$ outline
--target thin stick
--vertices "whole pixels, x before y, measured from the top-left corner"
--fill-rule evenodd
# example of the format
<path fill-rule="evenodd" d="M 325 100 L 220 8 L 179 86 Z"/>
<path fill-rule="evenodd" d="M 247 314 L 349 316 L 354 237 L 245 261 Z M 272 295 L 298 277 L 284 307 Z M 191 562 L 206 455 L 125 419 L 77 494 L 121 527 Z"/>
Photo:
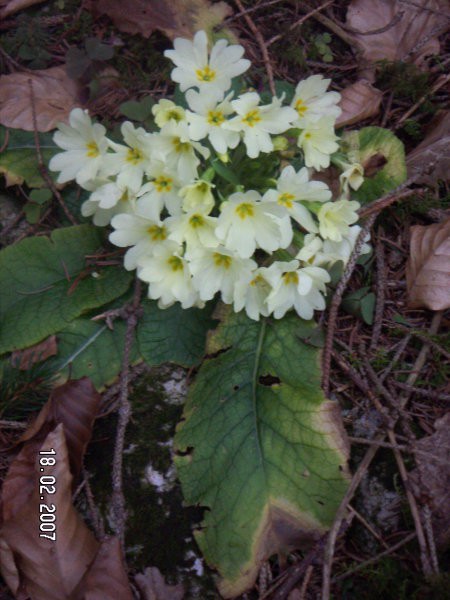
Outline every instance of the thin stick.
<path fill-rule="evenodd" d="M 34 134 L 35 144 L 39 170 L 48 187 L 57 199 L 66 216 L 72 224 L 76 225 L 78 223 L 67 208 L 61 195 L 55 186 L 50 176 L 49 175 L 42 156 L 38 132 L 35 102 L 35 98 L 32 79 L 28 79 L 30 94 L 31 105 Z"/>
<path fill-rule="evenodd" d="M 450 73 L 448 75 L 441 77 L 435 85 L 431 89 L 421 96 L 417 102 L 407 111 L 403 115 L 396 124 L 393 129 L 396 130 L 402 125 L 404 121 L 410 117 L 423 103 L 427 98 L 435 93 L 447 83 L 450 79 Z"/>
<path fill-rule="evenodd" d="M 266 47 L 268 47 L 280 39 L 286 36 L 287 31 L 291 31 L 299 26 L 315 14 L 323 10 L 332 4 L 333 4 L 334 0 L 329 0 L 322 5 L 312 10 L 298 20 L 294 23 L 285 31 L 281 34 L 276 35 L 266 42 Z"/>
<path fill-rule="evenodd" d="M 381 198 L 376 200 L 362 208 L 358 211 L 360 218 L 368 217 L 369 215 L 376 214 L 385 208 L 396 202 L 417 194 L 423 191 L 423 189 L 415 189 L 411 190 L 405 190 L 398 193 L 392 192 L 385 196 Z"/>
<path fill-rule="evenodd" d="M 275 88 L 273 72 L 269 54 L 264 40 L 262 36 L 251 17 L 247 14 L 241 0 L 235 0 L 235 2 L 242 14 L 259 45 L 262 54 L 263 60 L 267 74 L 268 78 L 269 86 L 270 90 L 273 95 L 276 93 Z"/>
<path fill-rule="evenodd" d="M 353 272 L 362 247 L 365 242 L 365 239 L 371 228 L 376 218 L 376 215 L 371 215 L 363 227 L 359 234 L 352 252 L 341 279 L 338 284 L 332 299 L 329 314 L 327 331 L 322 361 L 323 375 L 323 386 L 325 395 L 328 396 L 329 392 L 329 379 L 331 364 L 331 358 L 334 334 L 339 307 L 341 303 L 342 297 Z"/>
<path fill-rule="evenodd" d="M 299 600 L 304 600 L 309 583 L 310 580 L 314 569 L 313 565 L 309 565 L 307 569 L 306 570 L 305 574 L 300 590 Z"/>
<path fill-rule="evenodd" d="M 397 381 L 393 381 L 392 383 L 394 386 L 411 393 L 419 395 L 424 397 L 434 399 L 432 400 L 450 401 L 450 394 L 441 393 L 423 389 L 411 386 Z"/>
<path fill-rule="evenodd" d="M 379 447 L 377 442 L 383 442 L 386 436 L 384 432 L 377 435 L 375 439 L 371 441 L 372 445 L 365 455 L 353 477 L 350 486 L 337 511 L 335 519 L 329 533 L 324 555 L 322 593 L 322 600 L 329 600 L 331 587 L 331 572 L 335 546 L 339 531 L 347 510 L 347 506 L 353 496 L 376 453 Z M 424 344 L 414 364 L 411 372 L 407 380 L 407 385 L 413 385 L 417 378 L 419 373 L 425 362 L 430 346 L 426 344 Z M 437 311 L 434 316 L 429 331 L 430 334 L 436 334 L 443 315 L 443 311 Z M 399 405 L 403 409 L 408 401 L 410 395 L 405 395 L 399 399 Z M 393 444 L 397 445 L 396 440 Z"/>
<path fill-rule="evenodd" d="M 123 490 L 123 455 L 126 429 L 131 415 L 131 406 L 128 395 L 130 364 L 130 356 L 134 335 L 135 328 L 138 320 L 137 315 L 137 310 L 139 305 L 141 289 L 140 281 L 136 278 L 133 301 L 130 314 L 127 319 L 127 324 L 121 374 L 120 377 L 120 392 L 119 401 L 118 420 L 112 468 L 112 496 L 110 504 L 111 508 L 113 527 L 116 534 L 120 540 L 123 550 L 126 518 L 125 501 Z"/>
<path fill-rule="evenodd" d="M 343 574 L 333 578 L 333 582 L 340 581 L 357 572 L 376 562 L 385 556 L 391 554 L 406 544 L 411 541 L 416 537 L 416 533 L 413 532 L 408 535 L 401 541 L 382 552 L 374 557 L 363 562 L 351 569 L 350 569 Z"/>
<path fill-rule="evenodd" d="M 377 346 L 382 328 L 385 298 L 386 280 L 386 276 L 384 250 L 384 245 L 379 238 L 376 245 L 377 281 L 376 292 L 377 290 L 373 331 L 369 348 L 373 351 Z M 382 236 L 383 232 L 380 227 L 379 232 Z"/>

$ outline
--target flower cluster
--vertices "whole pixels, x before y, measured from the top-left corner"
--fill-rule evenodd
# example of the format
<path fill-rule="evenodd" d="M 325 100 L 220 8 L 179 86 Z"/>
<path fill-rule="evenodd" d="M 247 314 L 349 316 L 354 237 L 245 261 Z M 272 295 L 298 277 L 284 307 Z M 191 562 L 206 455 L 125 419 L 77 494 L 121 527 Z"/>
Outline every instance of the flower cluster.
<path fill-rule="evenodd" d="M 184 107 L 164 98 L 152 107 L 156 131 L 150 132 L 127 121 L 121 127 L 123 144 L 110 140 L 103 125 L 93 124 L 86 110 L 74 109 L 70 116 L 70 126 L 61 124 L 53 139 L 63 151 L 52 158 L 49 168 L 59 172 L 58 183 L 74 180 L 91 194 L 82 207 L 83 216 L 92 216 L 95 225 L 112 225 L 111 243 L 127 249 L 123 260 L 126 270 L 137 269 L 138 278 L 148 283 L 148 294 L 162 309 L 180 301 L 182 307 L 202 306 L 218 294 L 237 311 L 244 309 L 250 318 L 258 320 L 260 315 L 280 318 L 293 308 L 302 318 L 311 319 L 314 311 L 325 309 L 326 284 L 331 280 L 327 268 L 337 261 L 347 262 L 360 229 L 356 224 L 358 203 L 348 199 L 349 187 L 357 188 L 363 181 L 361 165 L 343 163 L 340 181 L 341 196 L 334 199 L 328 185 L 312 178 L 314 172 L 326 168 L 339 148 L 334 126 L 339 113 L 339 93 L 327 91 L 330 81 L 316 74 L 298 83 L 291 103 L 284 103 L 284 95 L 265 101 L 256 91 L 245 90 L 237 96 L 230 88 L 251 64 L 243 57 L 243 48 L 219 39 L 208 52 L 208 38 L 202 30 L 191 40 L 178 38 L 165 54 L 175 65 L 171 76 L 185 95 Z M 247 185 L 246 169 L 259 176 L 260 185 Z M 266 157 L 272 155 L 271 172 L 267 173 Z M 295 167 L 286 158 L 296 157 Z"/>

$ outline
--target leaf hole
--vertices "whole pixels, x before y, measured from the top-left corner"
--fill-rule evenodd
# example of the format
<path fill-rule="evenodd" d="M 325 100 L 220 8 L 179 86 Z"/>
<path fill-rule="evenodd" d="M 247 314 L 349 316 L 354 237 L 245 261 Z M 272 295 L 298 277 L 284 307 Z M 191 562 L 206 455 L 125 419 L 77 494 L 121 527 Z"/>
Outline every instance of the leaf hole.
<path fill-rule="evenodd" d="M 183 457 L 192 455 L 194 448 L 195 447 L 190 446 L 185 449 L 187 450 L 178 450 L 176 454 L 177 454 L 177 456 Z"/>
<path fill-rule="evenodd" d="M 270 374 L 266 374 L 268 375 L 261 375 L 258 380 L 260 384 L 266 386 L 266 387 L 270 387 L 281 384 L 281 380 L 277 377 Z"/>
<path fill-rule="evenodd" d="M 377 174 L 384 166 L 387 162 L 387 159 L 382 154 L 378 153 L 369 158 L 363 165 L 364 169 L 364 176 L 370 178 Z"/>
<path fill-rule="evenodd" d="M 319 500 L 317 501 L 319 505 L 324 506 L 325 504 L 323 501 Z"/>

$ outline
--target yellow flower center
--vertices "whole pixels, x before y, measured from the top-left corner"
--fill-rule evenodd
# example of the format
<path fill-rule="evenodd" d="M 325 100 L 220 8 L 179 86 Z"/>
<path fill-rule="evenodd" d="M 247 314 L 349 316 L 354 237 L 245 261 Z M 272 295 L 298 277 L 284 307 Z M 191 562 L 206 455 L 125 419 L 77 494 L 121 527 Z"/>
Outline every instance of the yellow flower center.
<path fill-rule="evenodd" d="M 167 237 L 167 230 L 164 226 L 152 225 L 147 230 L 147 231 L 150 235 L 151 239 L 154 241 L 162 241 L 166 239 Z"/>
<path fill-rule="evenodd" d="M 134 165 L 136 165 L 144 160 L 144 156 L 142 152 L 138 149 L 136 148 L 132 148 L 130 149 L 129 149 L 127 154 L 126 161 Z"/>
<path fill-rule="evenodd" d="M 230 268 L 232 262 L 232 258 L 229 256 L 223 255 L 217 252 L 213 254 L 213 258 L 214 262 L 217 267 L 222 267 L 226 269 Z"/>
<path fill-rule="evenodd" d="M 195 228 L 203 227 L 205 223 L 205 220 L 203 216 L 199 214 L 195 214 L 190 217 L 189 222 L 192 228 L 197 229 Z"/>
<path fill-rule="evenodd" d="M 291 209 L 293 206 L 293 201 L 296 197 L 292 194 L 288 193 L 284 193 L 280 195 L 279 196 L 277 202 L 281 205 L 286 207 L 287 208 Z"/>
<path fill-rule="evenodd" d="M 174 137 L 172 141 L 173 145 L 174 146 L 177 153 L 186 153 L 190 151 L 191 149 L 191 144 L 188 142 L 184 142 L 178 137 Z"/>
<path fill-rule="evenodd" d="M 161 193 L 162 192 L 170 192 L 172 188 L 173 179 L 164 176 L 160 176 L 155 179 L 153 183 L 157 191 Z"/>
<path fill-rule="evenodd" d="M 91 158 L 94 158 L 100 155 L 100 152 L 97 144 L 93 141 L 92 141 L 87 144 L 86 143 L 87 152 L 87 156 Z"/>
<path fill-rule="evenodd" d="M 207 120 L 209 124 L 216 126 L 218 126 L 225 121 L 225 119 L 222 112 L 218 110 L 212 110 L 208 112 L 208 116 Z"/>
<path fill-rule="evenodd" d="M 248 217 L 253 217 L 254 215 L 254 208 L 252 204 L 248 203 L 240 203 L 235 209 L 236 215 L 237 213 L 239 217 L 244 220 Z"/>
<path fill-rule="evenodd" d="M 251 286 L 255 286 L 259 283 L 264 283 L 265 281 L 263 277 L 259 274 L 249 282 Z"/>
<path fill-rule="evenodd" d="M 130 199 L 129 198 L 128 190 L 125 190 L 120 198 L 120 201 L 122 202 L 126 202 Z"/>
<path fill-rule="evenodd" d="M 304 139 L 310 139 L 312 136 L 312 134 L 308 132 L 308 134 L 307 132 L 304 136 Z"/>
<path fill-rule="evenodd" d="M 167 261 L 173 272 L 183 270 L 183 263 L 182 259 L 176 256 L 171 256 Z"/>
<path fill-rule="evenodd" d="M 166 116 L 167 120 L 174 120 L 175 122 L 179 122 L 183 120 L 183 114 L 182 109 L 172 109 L 167 112 Z"/>
<path fill-rule="evenodd" d="M 300 117 L 303 117 L 305 114 L 308 108 L 306 104 L 304 103 L 302 99 L 298 99 L 295 104 L 295 109 Z"/>
<path fill-rule="evenodd" d="M 284 273 L 282 277 L 285 285 L 288 285 L 293 284 L 297 285 L 299 280 L 298 278 L 298 274 L 295 272 L 286 272 L 288 273 Z"/>
<path fill-rule="evenodd" d="M 249 127 L 253 127 L 255 123 L 261 121 L 260 113 L 259 109 L 255 108 L 247 113 L 242 119 L 242 122 L 246 123 Z"/>
<path fill-rule="evenodd" d="M 216 72 L 209 67 L 209 65 L 207 65 L 202 69 L 197 69 L 196 71 L 197 79 L 200 81 L 209 82 L 213 81 L 216 77 Z"/>

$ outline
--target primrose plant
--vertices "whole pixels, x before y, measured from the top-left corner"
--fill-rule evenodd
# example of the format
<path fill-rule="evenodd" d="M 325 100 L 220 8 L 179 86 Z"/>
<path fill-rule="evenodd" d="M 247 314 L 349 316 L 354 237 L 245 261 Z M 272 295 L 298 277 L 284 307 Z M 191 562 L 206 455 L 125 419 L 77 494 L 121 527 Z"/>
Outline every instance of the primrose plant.
<path fill-rule="evenodd" d="M 324 310 L 330 267 L 337 261 L 347 262 L 359 232 L 357 202 L 349 200 L 349 188 L 357 189 L 363 182 L 362 166 L 343 160 L 334 126 L 340 113 L 338 93 L 327 91 L 330 81 L 316 74 L 299 82 L 289 103 L 283 92 L 279 97 L 248 90 L 242 75 L 251 67 L 242 47 L 219 39 L 209 51 L 206 32 L 198 31 L 192 40 L 178 38 L 165 54 L 175 65 L 171 77 L 178 85 L 179 104 L 164 98 L 152 107 L 154 119 L 150 132 L 127 121 L 121 125 L 122 144 L 109 139 L 102 124 L 93 124 L 86 110 L 76 108 L 70 114 L 70 125 L 60 124 L 53 140 L 64 151 L 51 158 L 50 169 L 59 172 L 58 183 L 74 180 L 91 194 L 82 207 L 83 216 L 92 216 L 95 225 L 112 225 L 111 243 L 125 248 L 124 265 L 148 285 L 148 294 L 163 309 L 177 302 L 184 308 L 201 307 L 219 292 L 223 303 L 232 304 L 236 312 L 244 310 L 251 319 L 272 315 L 278 320 L 293 308 L 303 319 L 311 319 L 315 310 Z M 333 157 L 340 157 L 339 195 L 334 198 L 327 184 L 314 178 L 316 172 L 328 167 Z"/>

